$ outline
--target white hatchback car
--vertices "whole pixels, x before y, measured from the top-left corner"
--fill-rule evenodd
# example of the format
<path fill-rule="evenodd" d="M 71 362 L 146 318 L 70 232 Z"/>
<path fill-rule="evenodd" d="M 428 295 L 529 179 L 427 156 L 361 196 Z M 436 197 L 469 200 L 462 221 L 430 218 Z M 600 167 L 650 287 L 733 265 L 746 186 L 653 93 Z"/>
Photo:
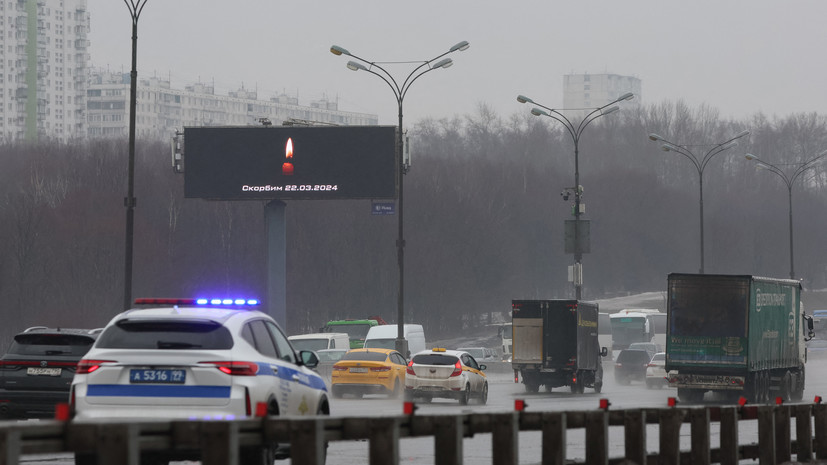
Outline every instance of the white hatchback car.
<path fill-rule="evenodd" d="M 76 421 L 103 419 L 229 419 L 268 415 L 329 415 L 329 404 L 325 380 L 312 370 L 319 361 L 312 351 L 296 352 L 274 320 L 266 314 L 250 308 L 256 301 L 189 299 L 137 299 L 136 304 L 154 307 L 128 310 L 114 317 L 99 336 L 95 344 L 79 363 L 71 386 L 70 407 Z M 272 463 L 275 458 L 284 455 L 284 450 L 273 444 L 267 447 L 250 450 L 242 449 L 242 463 Z M 96 458 L 79 453 L 75 463 L 94 463 Z"/>
<path fill-rule="evenodd" d="M 665 352 L 657 352 L 652 358 L 648 364 L 646 370 L 646 374 L 645 381 L 646 387 L 650 389 L 655 387 L 660 388 L 668 385 L 668 377 L 665 368 Z"/>
<path fill-rule="evenodd" d="M 447 350 L 443 348 L 436 348 L 415 353 L 408 364 L 405 381 L 406 387 L 405 395 L 407 400 L 414 400 L 419 397 L 429 402 L 432 398 L 448 398 L 457 399 L 462 406 L 468 404 L 471 398 L 476 398 L 482 404 L 487 403 L 488 391 L 488 382 L 484 373 L 486 366 L 478 364 L 474 358 L 468 353 L 460 350 Z"/>

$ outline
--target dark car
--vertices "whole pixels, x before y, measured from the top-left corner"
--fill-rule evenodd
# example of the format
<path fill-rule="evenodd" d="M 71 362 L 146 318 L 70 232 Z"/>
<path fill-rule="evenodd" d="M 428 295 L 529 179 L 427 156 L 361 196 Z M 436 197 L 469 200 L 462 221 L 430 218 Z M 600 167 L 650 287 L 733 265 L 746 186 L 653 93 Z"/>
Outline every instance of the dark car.
<path fill-rule="evenodd" d="M 651 359 L 647 351 L 634 349 L 625 349 L 620 351 L 616 359 L 614 370 L 615 380 L 620 384 L 628 385 L 632 381 L 645 381 L 647 365 Z"/>
<path fill-rule="evenodd" d="M 54 416 L 56 403 L 69 403 L 69 393 L 77 364 L 92 346 L 101 330 L 34 327 L 16 335 L 8 350 L 0 360 L 0 419 L 23 418 L 49 418 Z"/>

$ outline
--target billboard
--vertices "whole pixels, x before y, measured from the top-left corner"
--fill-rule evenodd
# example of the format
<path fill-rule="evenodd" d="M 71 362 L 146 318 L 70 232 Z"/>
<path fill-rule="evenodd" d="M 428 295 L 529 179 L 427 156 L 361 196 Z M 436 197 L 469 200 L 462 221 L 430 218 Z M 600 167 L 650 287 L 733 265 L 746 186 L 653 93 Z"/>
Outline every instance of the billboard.
<path fill-rule="evenodd" d="M 185 153 L 185 197 L 221 200 L 358 199 L 362 198 L 381 199 L 396 198 L 399 164 L 395 126 L 355 126 L 299 127 L 246 126 L 242 127 L 188 127 L 184 129 Z"/>

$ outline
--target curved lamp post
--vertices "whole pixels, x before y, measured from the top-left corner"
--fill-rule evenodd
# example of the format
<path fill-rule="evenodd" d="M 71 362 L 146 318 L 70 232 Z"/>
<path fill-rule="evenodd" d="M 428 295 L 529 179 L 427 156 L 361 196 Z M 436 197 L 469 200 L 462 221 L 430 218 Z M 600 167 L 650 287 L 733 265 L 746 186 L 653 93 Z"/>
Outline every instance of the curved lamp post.
<path fill-rule="evenodd" d="M 656 134 L 652 133 L 648 136 L 650 140 L 663 142 L 660 149 L 667 152 L 676 152 L 688 158 L 694 164 L 699 176 L 699 206 L 700 228 L 700 268 L 699 273 L 704 275 L 704 224 L 703 201 L 703 173 L 705 168 L 711 159 L 716 155 L 738 145 L 737 140 L 751 133 L 746 130 L 723 142 L 714 145 L 700 159 L 690 150 L 688 145 L 680 145 L 672 142 Z"/>
<path fill-rule="evenodd" d="M 388 84 L 395 96 L 398 108 L 397 152 L 399 157 L 399 163 L 398 184 L 399 188 L 398 199 L 398 235 L 397 244 L 399 274 L 398 291 L 398 312 L 397 316 L 398 336 L 396 342 L 396 350 L 406 356 L 407 346 L 404 336 L 404 250 L 405 243 L 403 232 L 403 175 L 407 173 L 408 168 L 405 164 L 403 157 L 403 101 L 411 85 L 420 77 L 426 73 L 438 69 L 449 68 L 453 63 L 452 59 L 442 57 L 456 51 L 463 51 L 468 49 L 470 45 L 467 41 L 462 41 L 451 47 L 445 52 L 418 65 L 405 78 L 401 84 L 384 68 L 377 62 L 367 60 L 351 53 L 346 49 L 336 45 L 331 46 L 330 52 L 337 56 L 346 55 L 357 61 L 348 61 L 347 68 L 354 71 L 365 71 L 378 77 Z"/>
<path fill-rule="evenodd" d="M 596 119 L 619 110 L 619 106 L 611 106 L 622 101 L 629 100 L 634 97 L 634 93 L 627 93 L 607 104 L 593 109 L 576 125 L 561 112 L 566 109 L 555 109 L 542 105 L 523 95 L 517 95 L 517 101 L 521 103 L 530 103 L 537 106 L 530 111 L 534 116 L 545 116 L 554 119 L 563 124 L 571 137 L 574 145 L 575 175 L 573 191 L 575 200 L 574 214 L 575 218 L 574 227 L 574 235 L 575 275 L 574 279 L 576 300 L 582 298 L 582 284 L 580 271 L 582 258 L 582 253 L 579 241 L 580 237 L 579 226 L 581 211 L 581 203 L 582 191 L 579 180 L 579 142 L 585 128 Z"/>
<path fill-rule="evenodd" d="M 796 167 L 790 175 L 784 171 L 777 165 L 766 162 L 751 154 L 746 154 L 745 157 L 748 160 L 756 161 L 758 168 L 767 170 L 779 176 L 784 182 L 788 189 L 789 215 L 789 236 L 790 270 L 790 278 L 795 280 L 794 263 L 793 224 L 792 195 L 792 188 L 795 181 L 806 171 L 814 167 L 815 164 L 827 155 L 827 149 L 809 160 L 799 164 L 794 164 Z"/>
<path fill-rule="evenodd" d="M 132 19 L 132 55 L 130 79 L 130 100 L 128 166 L 128 192 L 124 202 L 126 209 L 125 258 L 124 293 L 124 310 L 130 309 L 132 305 L 131 295 L 132 291 L 133 246 L 134 232 L 134 210 L 136 203 L 134 195 L 134 176 L 135 154 L 137 82 L 137 30 L 138 20 L 143 8 L 148 0 L 124 0 Z"/>

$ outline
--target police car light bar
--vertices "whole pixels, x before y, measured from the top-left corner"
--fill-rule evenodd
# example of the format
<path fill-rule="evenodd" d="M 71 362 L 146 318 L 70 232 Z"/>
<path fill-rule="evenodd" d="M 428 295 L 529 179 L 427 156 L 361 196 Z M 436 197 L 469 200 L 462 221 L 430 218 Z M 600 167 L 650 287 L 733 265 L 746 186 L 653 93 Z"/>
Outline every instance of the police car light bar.
<path fill-rule="evenodd" d="M 183 306 L 220 306 L 225 307 L 229 306 L 236 307 L 256 307 L 260 305 L 259 299 L 227 298 L 138 298 L 134 300 L 136 305 L 160 305 Z"/>

